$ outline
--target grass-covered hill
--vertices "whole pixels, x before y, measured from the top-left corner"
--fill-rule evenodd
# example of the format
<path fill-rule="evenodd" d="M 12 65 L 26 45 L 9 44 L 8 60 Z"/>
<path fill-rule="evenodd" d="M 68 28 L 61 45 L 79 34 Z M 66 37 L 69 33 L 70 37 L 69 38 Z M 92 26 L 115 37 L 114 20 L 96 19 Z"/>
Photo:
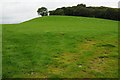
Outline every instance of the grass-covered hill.
<path fill-rule="evenodd" d="M 4 23 L 2 33 L 3 31 L 3 78 L 57 78 L 116 78 L 118 75 L 118 23 L 117 21 L 101 19 L 93 18 L 65 16 L 50 16 L 48 17 L 43 17 L 34 19 L 23 23 L 17 24 L 5 24 Z"/>

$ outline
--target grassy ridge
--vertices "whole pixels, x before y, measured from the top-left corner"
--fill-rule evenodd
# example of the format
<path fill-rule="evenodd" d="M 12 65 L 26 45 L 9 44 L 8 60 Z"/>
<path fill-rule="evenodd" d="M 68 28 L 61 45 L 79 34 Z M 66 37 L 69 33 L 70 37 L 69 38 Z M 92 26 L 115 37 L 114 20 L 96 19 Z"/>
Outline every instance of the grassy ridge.
<path fill-rule="evenodd" d="M 100 19 L 92 18 L 79 17 L 57 16 L 49 16 L 51 17 L 46 17 L 38 18 L 19 24 L 13 24 L 3 25 L 3 77 L 20 77 L 43 78 L 51 78 L 55 77 L 64 78 L 86 78 L 84 77 L 93 78 L 101 78 L 99 77 L 105 78 L 107 77 L 112 78 L 117 77 L 118 73 L 118 63 L 117 65 L 118 59 L 117 61 L 118 55 L 118 38 L 117 40 L 118 36 L 117 37 L 118 31 L 118 22 L 116 21 Z"/>

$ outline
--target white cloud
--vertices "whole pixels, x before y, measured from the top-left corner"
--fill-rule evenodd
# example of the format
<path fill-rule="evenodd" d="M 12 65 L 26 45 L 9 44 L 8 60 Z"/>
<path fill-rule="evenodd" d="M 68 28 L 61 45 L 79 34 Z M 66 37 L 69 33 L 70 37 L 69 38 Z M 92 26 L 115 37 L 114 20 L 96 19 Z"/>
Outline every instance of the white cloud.
<path fill-rule="evenodd" d="M 0 0 L 1 4 L 0 2 L 0 5 L 4 5 L 2 7 L 2 9 L 0 9 L 0 15 L 3 13 L 2 17 L 1 15 L 0 18 L 1 19 L 3 19 L 3 22 L 6 23 L 17 23 L 25 20 L 30 19 L 34 17 L 37 17 L 37 12 L 36 12 L 39 7 L 44 6 L 48 8 L 49 10 L 53 10 L 59 7 L 67 6 L 71 6 L 76 5 L 82 3 L 86 4 L 88 6 L 105 6 L 114 7 L 118 7 L 118 1 L 120 0 L 98 0 L 100 1 L 96 0 Z"/>

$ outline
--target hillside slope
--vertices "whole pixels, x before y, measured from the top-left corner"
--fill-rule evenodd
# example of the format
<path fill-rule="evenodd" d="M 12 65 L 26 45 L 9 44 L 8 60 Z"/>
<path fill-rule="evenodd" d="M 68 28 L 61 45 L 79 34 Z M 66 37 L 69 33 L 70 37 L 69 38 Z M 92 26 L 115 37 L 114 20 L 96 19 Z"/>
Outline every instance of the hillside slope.
<path fill-rule="evenodd" d="M 118 26 L 118 22 L 116 21 L 102 19 L 92 18 L 81 17 L 63 16 L 50 16 L 48 17 L 37 18 L 26 22 L 18 24 L 9 24 L 3 25 L 3 78 L 7 77 L 10 78 L 54 78 L 56 77 L 63 78 L 114 78 L 118 77 Z"/>

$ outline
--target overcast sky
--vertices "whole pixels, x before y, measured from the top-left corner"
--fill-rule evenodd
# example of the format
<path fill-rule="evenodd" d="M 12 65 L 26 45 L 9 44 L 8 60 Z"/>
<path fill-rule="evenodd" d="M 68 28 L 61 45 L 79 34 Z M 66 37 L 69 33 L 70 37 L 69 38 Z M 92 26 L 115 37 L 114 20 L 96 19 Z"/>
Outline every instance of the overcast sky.
<path fill-rule="evenodd" d="M 104 6 L 117 8 L 118 7 L 118 3 L 120 0 L 0 0 L 0 22 L 2 19 L 2 22 L 7 24 L 10 23 L 19 23 L 33 18 L 38 17 L 37 12 L 36 12 L 38 8 L 43 6 L 48 8 L 48 10 L 55 10 L 57 8 L 67 6 L 75 6 L 75 5 L 83 3 L 87 5 L 88 6 Z"/>

